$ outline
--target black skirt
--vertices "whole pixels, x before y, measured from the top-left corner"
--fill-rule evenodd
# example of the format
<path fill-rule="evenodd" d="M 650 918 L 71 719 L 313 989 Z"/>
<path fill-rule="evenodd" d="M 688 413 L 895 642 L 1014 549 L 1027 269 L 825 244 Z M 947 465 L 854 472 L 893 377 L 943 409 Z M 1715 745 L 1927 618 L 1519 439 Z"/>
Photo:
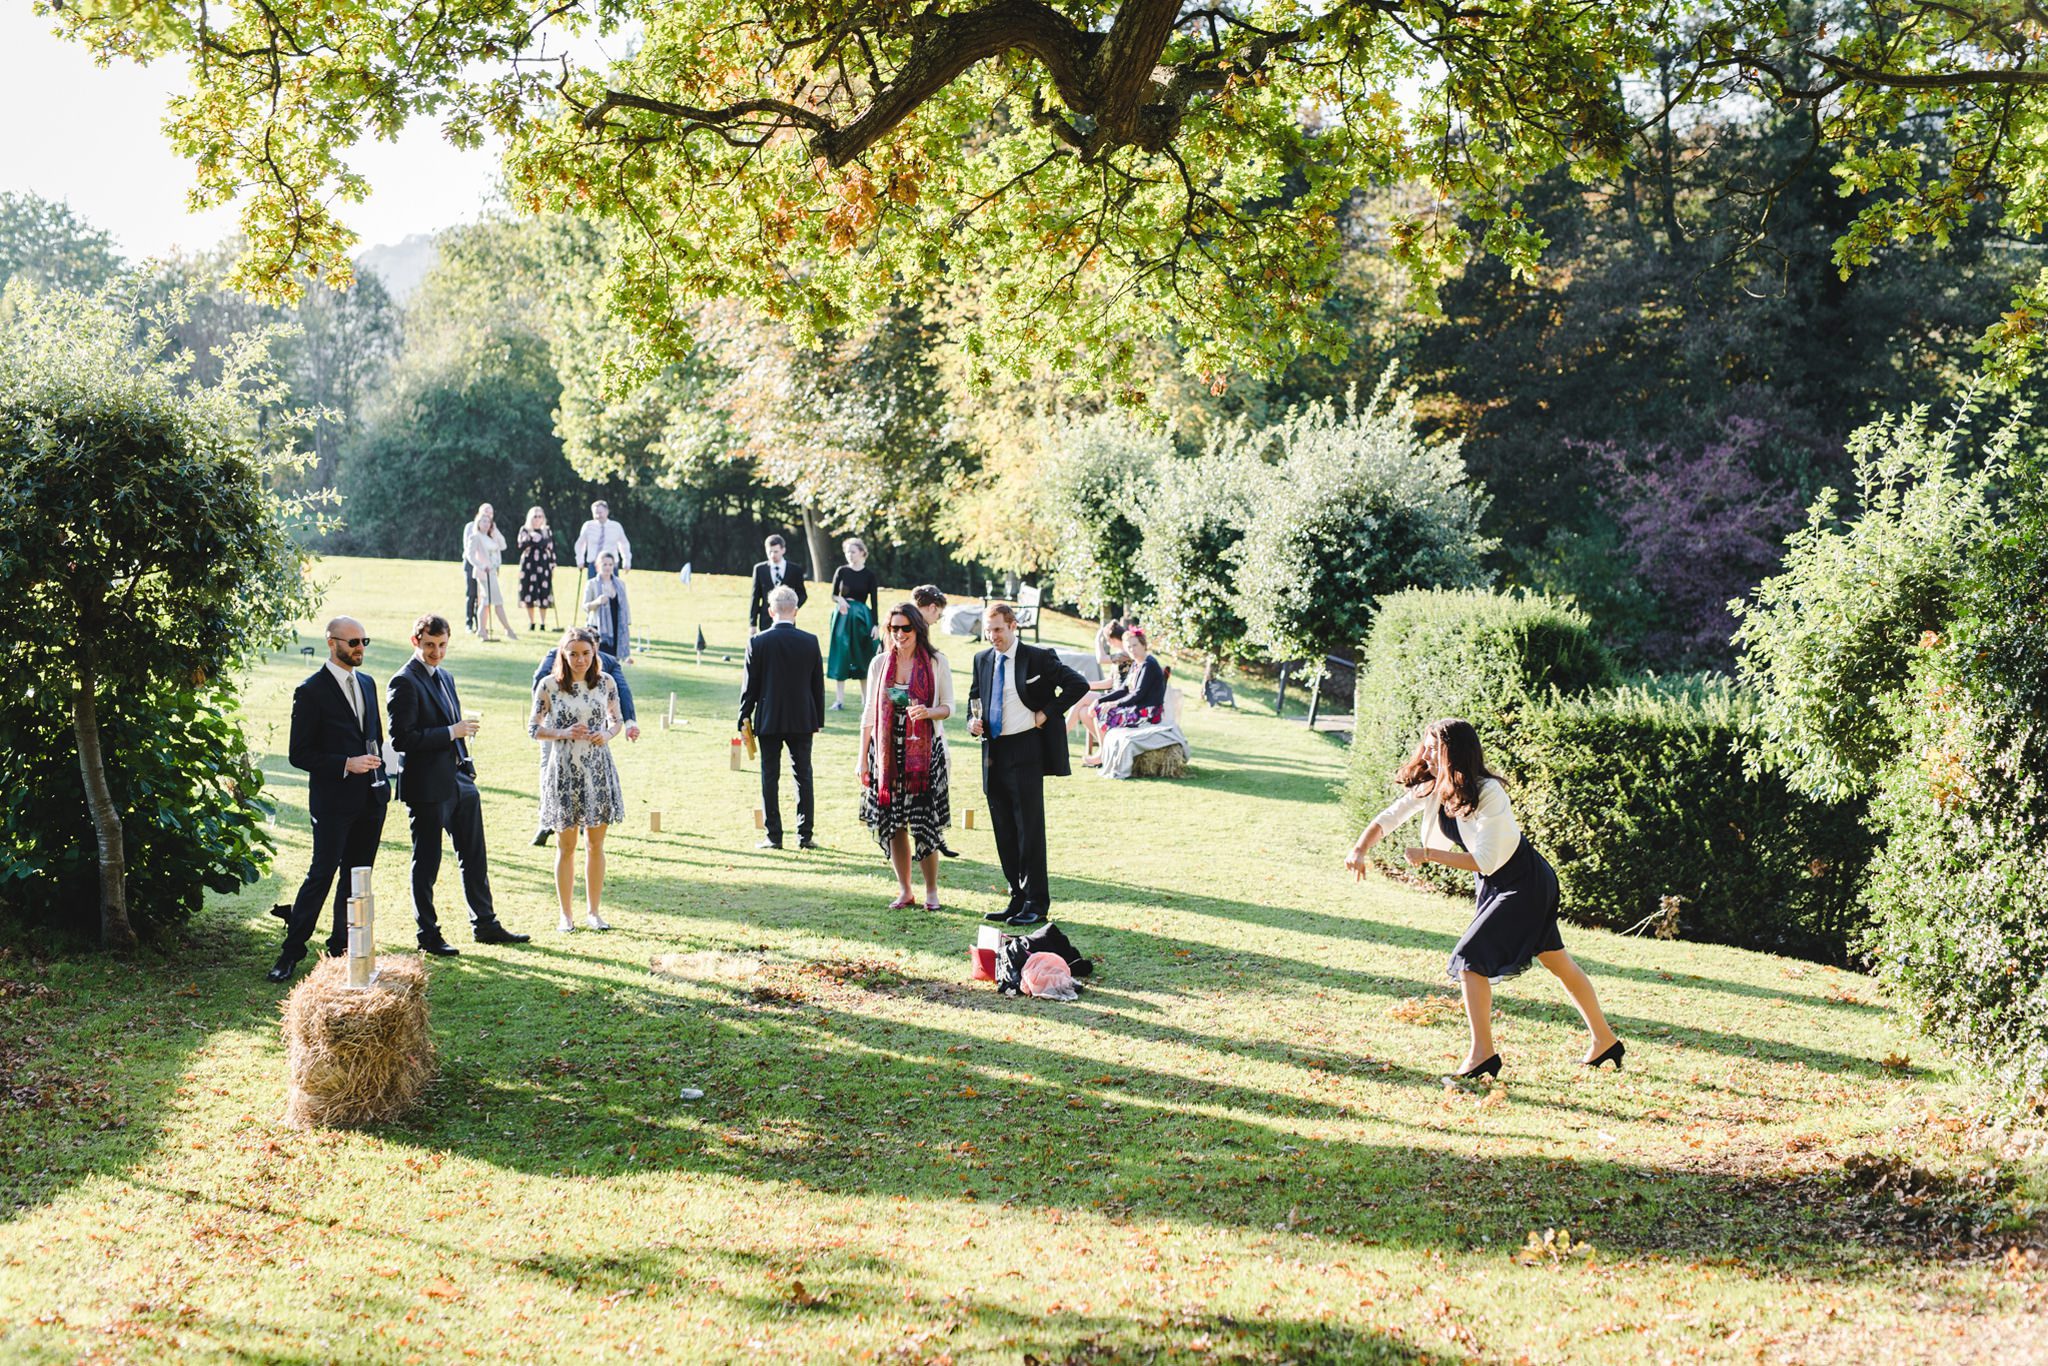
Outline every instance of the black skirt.
<path fill-rule="evenodd" d="M 871 829 L 886 858 L 896 832 L 910 831 L 913 859 L 920 860 L 935 852 L 946 852 L 945 837 L 950 821 L 949 758 L 944 741 L 934 743 L 926 790 L 920 794 L 892 793 L 893 802 L 883 806 L 872 786 L 863 790 L 859 816 Z M 903 769 L 907 722 L 907 708 L 893 707 L 892 741 L 894 770 L 900 773 Z"/>
<path fill-rule="evenodd" d="M 1497 981 L 1524 973 L 1540 954 L 1564 949 L 1558 926 L 1560 891 L 1555 871 L 1524 837 L 1512 856 L 1492 873 L 1477 876 L 1475 917 L 1453 950 L 1446 973 L 1455 982 L 1468 970 Z M 1462 850 L 1454 820 L 1439 808 L 1439 828 Z"/>

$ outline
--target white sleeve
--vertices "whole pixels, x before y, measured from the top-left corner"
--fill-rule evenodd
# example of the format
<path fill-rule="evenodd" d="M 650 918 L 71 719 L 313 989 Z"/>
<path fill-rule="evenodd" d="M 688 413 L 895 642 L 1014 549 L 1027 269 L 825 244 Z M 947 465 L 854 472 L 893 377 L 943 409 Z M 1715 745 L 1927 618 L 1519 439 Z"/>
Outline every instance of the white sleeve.
<path fill-rule="evenodd" d="M 1373 818 L 1373 823 L 1378 824 L 1384 835 L 1389 835 L 1421 811 L 1425 803 L 1424 795 L 1410 791 L 1403 794 Z"/>
<path fill-rule="evenodd" d="M 934 672 L 934 701 L 937 706 L 952 710 L 955 704 L 954 686 L 949 663 L 943 655 L 935 651 L 932 655 L 932 665 Z M 933 723 L 938 732 L 943 735 L 945 722 L 941 720 Z"/>
<path fill-rule="evenodd" d="M 1490 780 L 1483 785 L 1474 814 L 1459 820 L 1459 832 L 1480 871 L 1489 875 L 1498 870 L 1516 852 L 1522 838 L 1504 787 L 1497 781 Z"/>

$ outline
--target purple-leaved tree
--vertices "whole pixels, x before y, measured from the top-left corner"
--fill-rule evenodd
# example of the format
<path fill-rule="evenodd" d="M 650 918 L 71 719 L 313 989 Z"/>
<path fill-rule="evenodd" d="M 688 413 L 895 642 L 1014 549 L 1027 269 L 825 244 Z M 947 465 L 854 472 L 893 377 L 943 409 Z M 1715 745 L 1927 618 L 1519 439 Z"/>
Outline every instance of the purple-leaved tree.
<path fill-rule="evenodd" d="M 1588 448 L 1603 459 L 1612 475 L 1602 504 L 1620 529 L 1623 552 L 1665 611 L 1640 643 L 1646 657 L 1679 667 L 1726 666 L 1732 658 L 1730 638 L 1735 625 L 1727 601 L 1744 595 L 1781 564 L 1784 536 L 1802 519 L 1800 500 L 1793 490 L 1756 474 L 1756 457 L 1779 433 L 1774 423 L 1733 414 L 1723 420 L 1719 436 L 1694 450 L 1662 443 L 1632 452 L 1610 442 Z"/>

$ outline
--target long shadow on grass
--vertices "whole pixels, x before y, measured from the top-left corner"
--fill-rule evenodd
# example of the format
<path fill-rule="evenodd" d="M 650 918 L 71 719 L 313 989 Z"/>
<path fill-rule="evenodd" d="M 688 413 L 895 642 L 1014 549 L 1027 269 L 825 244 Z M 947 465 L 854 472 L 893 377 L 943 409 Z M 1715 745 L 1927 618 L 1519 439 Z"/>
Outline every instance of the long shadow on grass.
<path fill-rule="evenodd" d="M 1448 956 L 1459 936 L 1364 917 L 1220 898 L 1201 893 L 1136 887 L 1080 876 L 1055 875 L 1054 889 L 1072 899 L 1131 904 L 1155 903 L 1176 910 L 1285 930 L 1352 940 L 1369 939 L 1396 947 L 1434 950 Z M 1630 966 L 1589 958 L 1574 949 L 1574 957 L 1599 981 L 1612 978 L 1649 983 L 1662 987 L 1696 988 L 1758 999 L 1792 1002 L 1815 1008 L 1877 1015 L 1885 1013 L 1883 1007 L 1860 1001 L 1839 1001 L 1807 994 L 1777 991 L 1758 985 L 1689 973 L 1668 973 L 1655 968 Z M 1447 908 L 1456 902 L 1459 913 L 1469 912 L 1469 896 L 1442 896 Z"/>
<path fill-rule="evenodd" d="M 1326 1118 L 1341 1107 L 1008 1041 L 862 1014 L 850 1002 L 818 999 L 792 1010 L 756 1007 L 738 987 L 699 984 L 712 1003 L 651 997 L 636 1010 L 610 1010 L 607 1032 L 537 1056 L 449 1049 L 446 1074 L 424 1111 L 385 1135 L 529 1174 L 593 1178 L 664 1171 L 708 1174 L 845 1196 L 1028 1205 L 1133 1220 L 1183 1220 L 1241 1229 L 1310 1232 L 1354 1242 L 1433 1247 L 1518 1247 L 1530 1229 L 1567 1226 L 1611 1255 L 1660 1252 L 1833 1263 L 1855 1252 L 1825 1220 L 1797 1218 L 1759 1182 L 1725 1174 L 1671 1170 L 1609 1159 L 1449 1152 L 1427 1141 L 1409 1145 L 1303 1136 L 1291 1117 Z M 709 1093 L 701 1103 L 673 1099 L 684 1084 Z M 1898 1228 L 1898 1252 L 1911 1251 L 1912 1233 Z"/>
<path fill-rule="evenodd" d="M 1214 969 L 1225 963 L 1245 980 L 1289 982 L 1395 1000 L 1416 993 L 1417 979 L 1403 975 L 1367 973 L 1250 949 L 1199 945 L 1127 928 L 1067 923 L 1083 951 L 1104 961 L 1108 986 L 1122 982 L 1152 988 L 1199 984 L 1213 988 L 1232 985 L 1216 979 Z M 769 883 L 756 875 L 743 896 L 719 902 L 684 884 L 665 896 L 656 890 L 654 904 L 689 905 L 691 918 L 786 930 L 799 928 L 868 942 L 891 951 L 920 948 L 946 955 L 964 953 L 971 931 L 954 918 L 934 927 L 929 917 L 916 921 L 909 945 L 901 937 L 902 922 L 819 909 L 813 889 L 790 883 Z M 1877 1074 L 1874 1062 L 1856 1055 L 1813 1046 L 1710 1029 L 1685 1020 L 1668 1021 L 1610 1009 L 1616 1028 L 1640 1041 L 1652 1029 L 1670 1029 L 1662 1038 L 1731 1056 L 1796 1060 L 1827 1071 Z M 1449 952 L 1454 937 L 1371 920 L 1303 913 L 1210 897 L 1175 898 L 1174 907 L 1283 928 L 1289 918 L 1308 918 L 1329 937 Z M 1504 1013 L 1548 1019 L 1555 1006 L 1516 987 L 1496 998 Z M 1655 970 L 1612 969 L 1609 975 L 1652 980 L 1669 990 Z M 1062 879 L 1100 893 L 1124 889 L 1086 879 Z M 957 934 L 953 948 L 935 938 L 938 933 Z M 643 888 L 658 888 L 665 878 L 642 879 Z"/>
<path fill-rule="evenodd" d="M 261 976 L 276 952 L 277 936 L 245 911 L 208 911 L 172 949 L 147 947 L 131 962 L 89 955 L 40 961 L 18 953 L 0 954 L 0 1224 L 10 1221 L 93 1175 L 125 1172 L 145 1159 L 158 1143 L 162 1116 L 173 1105 L 193 1056 L 219 1031 L 248 1028 L 253 1017 L 274 1027 L 280 991 Z M 269 905 L 277 884 L 271 878 L 243 896 L 244 906 Z"/>

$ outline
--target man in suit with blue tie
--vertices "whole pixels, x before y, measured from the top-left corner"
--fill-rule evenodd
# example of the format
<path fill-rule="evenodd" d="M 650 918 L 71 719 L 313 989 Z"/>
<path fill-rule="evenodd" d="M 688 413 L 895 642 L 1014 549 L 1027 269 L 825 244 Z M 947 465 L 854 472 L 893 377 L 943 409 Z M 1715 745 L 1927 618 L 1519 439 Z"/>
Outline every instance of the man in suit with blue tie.
<path fill-rule="evenodd" d="M 433 903 L 433 890 L 440 866 L 444 830 L 454 845 L 475 942 L 490 944 L 527 943 L 529 936 L 510 932 L 496 917 L 489 881 L 481 801 L 467 742 L 477 733 L 479 722 L 464 717 L 453 678 L 443 666 L 452 629 L 446 619 L 430 612 L 419 617 L 413 630 L 414 657 L 392 678 L 386 695 L 394 747 L 404 758 L 396 783 L 398 796 L 409 810 L 412 844 L 411 888 L 420 950 L 438 956 L 456 956 L 459 951 L 442 935 Z"/>
<path fill-rule="evenodd" d="M 305 953 L 330 887 L 334 885 L 334 928 L 327 941 L 328 953 L 339 956 L 347 949 L 346 903 L 350 889 L 346 869 L 373 865 L 389 800 L 389 785 L 381 771 L 384 734 L 373 682 L 360 668 L 369 640 L 360 622 L 339 616 L 325 627 L 331 658 L 297 687 L 292 702 L 288 762 L 308 774 L 308 800 L 314 835 L 311 865 L 286 918 L 286 939 L 267 978 L 276 983 L 288 982 Z"/>
<path fill-rule="evenodd" d="M 1048 648 L 1025 645 L 1019 640 L 1014 609 L 1005 603 L 991 603 L 984 614 L 984 632 L 991 646 L 975 655 L 970 693 L 970 735 L 983 739 L 984 787 L 1000 862 L 1010 889 L 1009 905 L 983 919 L 1022 928 L 1045 923 L 1050 898 L 1042 781 L 1047 776 L 1068 776 L 1071 771 L 1064 716 L 1088 691 L 1087 681 Z"/>

